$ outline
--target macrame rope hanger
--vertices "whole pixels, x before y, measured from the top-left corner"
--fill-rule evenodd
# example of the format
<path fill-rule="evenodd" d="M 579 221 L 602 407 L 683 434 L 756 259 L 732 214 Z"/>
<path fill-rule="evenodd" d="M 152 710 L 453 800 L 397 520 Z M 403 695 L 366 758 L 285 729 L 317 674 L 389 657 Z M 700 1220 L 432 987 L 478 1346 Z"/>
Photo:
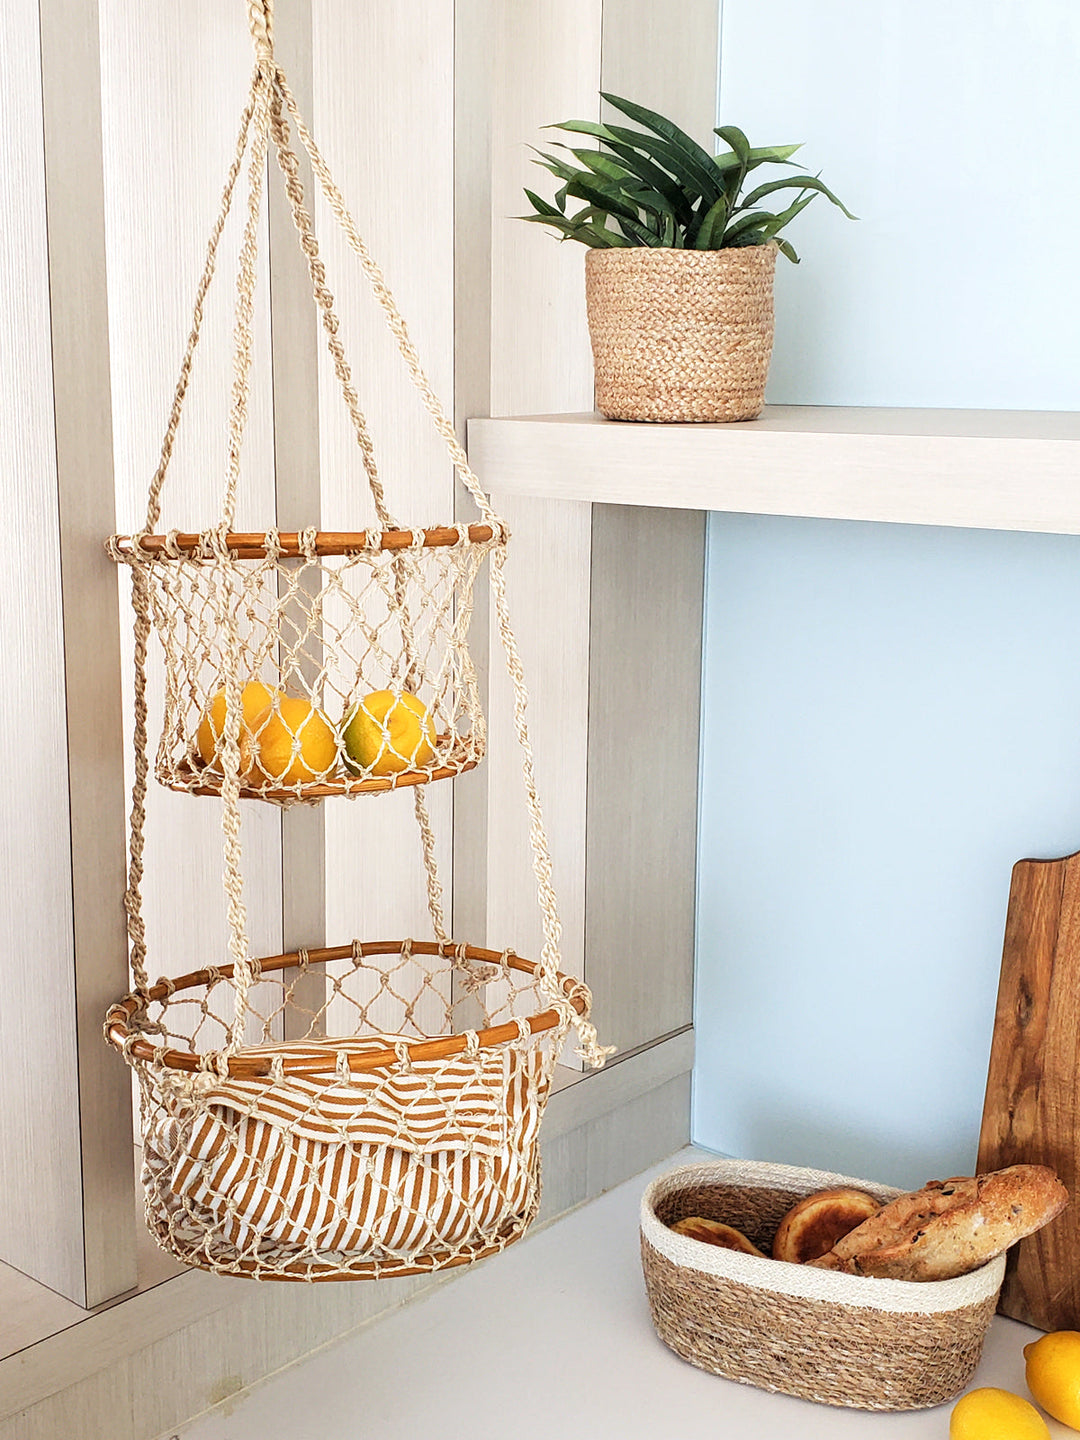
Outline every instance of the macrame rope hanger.
<path fill-rule="evenodd" d="M 135 620 L 134 763 L 126 908 L 134 990 L 108 1014 L 107 1034 L 140 1076 L 149 1223 L 165 1248 L 204 1268 L 265 1278 L 360 1278 L 465 1263 L 517 1239 L 540 1203 L 535 1137 L 561 1040 L 573 1027 L 583 1060 L 600 1067 L 612 1049 L 598 1044 L 587 987 L 560 972 L 560 926 L 527 722 L 527 688 L 505 594 L 506 526 L 492 508 L 428 379 L 397 307 L 301 114 L 274 52 L 273 0 L 245 0 L 256 64 L 195 296 L 193 316 L 140 532 L 108 541 L 109 553 L 131 569 Z M 254 305 L 262 199 L 271 151 L 277 162 L 334 373 L 355 438 L 377 526 L 354 535 L 238 533 L 234 528 L 252 376 Z M 400 782 L 412 785 L 433 941 L 371 942 L 256 961 L 251 956 L 243 894 L 240 798 L 246 796 L 288 805 Z M 455 942 L 448 932 L 425 783 L 461 772 L 482 758 L 485 729 L 476 676 L 465 642 L 472 609 L 472 582 L 488 557 L 496 626 L 510 679 L 543 941 L 537 964 Z M 480 516 L 480 524 L 404 530 L 389 506 L 369 427 L 353 380 L 292 140 L 297 137 L 318 188 L 370 285 L 414 386 Z M 376 675 L 413 699 L 424 688 L 449 731 L 469 738 L 474 758 L 442 767 L 412 759 L 415 775 L 255 791 L 244 692 L 270 672 L 279 678 L 269 710 L 280 715 L 289 675 L 298 676 L 321 706 L 327 685 L 338 695 L 346 722 L 356 685 Z M 229 965 L 150 984 L 142 893 L 149 777 L 148 648 L 155 631 L 165 650 L 166 704 L 154 774 L 171 788 L 220 796 Z M 218 523 L 194 535 L 161 528 L 163 495 L 225 226 L 245 171 L 222 501 Z M 322 1040 L 313 1019 L 300 1049 L 283 1047 L 253 1003 L 253 988 L 271 973 L 338 959 L 362 972 L 370 955 L 380 997 L 404 1004 L 398 1025 L 421 1036 L 371 1033 L 371 999 L 351 999 L 336 976 L 331 994 L 355 1005 L 360 1029 L 352 1039 Z M 448 965 L 480 1003 L 488 1028 L 455 1030 L 452 988 L 442 1035 L 421 1028 L 413 1009 L 436 995 Z M 506 999 L 483 999 L 498 972 L 524 972 L 548 1009 L 525 1017 Z M 223 702 L 213 776 L 193 765 L 193 723 L 207 726 L 213 700 Z M 501 1073 L 508 1113 L 488 1131 L 476 1130 L 486 1086 Z M 324 1133 L 347 1141 L 358 1179 L 330 1178 Z M 258 1147 L 292 1104 L 299 1106 L 288 1144 L 273 1164 Z M 190 1035 L 170 1027 L 183 990 L 204 987 Z M 432 1135 L 416 1131 L 417 1116 L 446 1132 L 448 1149 L 421 1163 Z M 394 976 L 412 964 L 424 975 L 415 1001 L 406 1001 Z M 318 1210 L 298 1221 L 294 1171 Z M 223 1044 L 207 1049 L 201 1027 L 210 1019 L 223 1025 Z M 222 984 L 233 999 L 226 1017 L 209 998 Z M 359 655 L 347 649 L 340 623 L 357 629 Z M 253 1018 L 262 1025 L 267 1053 L 249 1038 Z M 380 1198 L 359 1199 L 360 1174 Z M 353 1097 L 340 1115 L 336 1086 Z M 282 1015 L 295 987 L 283 979 Z M 457 1177 L 442 1199 L 424 1187 L 450 1184 Z M 470 726 L 457 732 L 459 704 Z"/>

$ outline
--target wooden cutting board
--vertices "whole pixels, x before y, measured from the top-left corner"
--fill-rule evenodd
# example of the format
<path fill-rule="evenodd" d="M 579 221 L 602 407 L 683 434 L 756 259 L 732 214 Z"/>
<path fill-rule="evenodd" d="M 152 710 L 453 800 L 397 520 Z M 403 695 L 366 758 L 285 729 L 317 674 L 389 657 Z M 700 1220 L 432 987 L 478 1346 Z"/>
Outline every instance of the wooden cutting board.
<path fill-rule="evenodd" d="M 1045 1330 L 1080 1328 L 1080 929 L 1080 852 L 1056 861 L 1018 861 L 1013 870 L 978 1159 L 980 1173 L 1019 1163 L 1040 1163 L 1054 1168 L 1074 1198 L 1060 1217 L 1010 1250 L 999 1309 L 1004 1314 Z"/>

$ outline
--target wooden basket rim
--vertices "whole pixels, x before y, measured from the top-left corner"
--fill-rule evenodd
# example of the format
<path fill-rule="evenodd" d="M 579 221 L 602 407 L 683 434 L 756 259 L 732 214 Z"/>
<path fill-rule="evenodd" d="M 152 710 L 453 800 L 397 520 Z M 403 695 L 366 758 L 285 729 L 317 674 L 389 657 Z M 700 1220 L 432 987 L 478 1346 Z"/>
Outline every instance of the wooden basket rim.
<path fill-rule="evenodd" d="M 486 524 L 471 524 L 467 526 L 450 525 L 422 529 L 363 530 L 358 532 L 316 531 L 311 547 L 304 547 L 302 532 L 277 532 L 277 553 L 283 558 L 305 558 L 312 552 L 319 556 L 344 556 L 373 551 L 397 551 L 413 547 L 417 535 L 423 536 L 422 548 L 439 548 L 460 544 L 485 545 L 506 543 L 505 527 Z M 168 562 L 178 558 L 209 560 L 214 557 L 208 547 L 213 531 L 146 535 L 115 535 L 111 540 L 112 552 L 117 559 L 129 562 L 145 559 Z M 232 559 L 256 560 L 268 558 L 266 532 L 229 532 L 222 539 Z"/>
<path fill-rule="evenodd" d="M 130 992 L 108 1010 L 105 1023 L 106 1039 L 117 1049 L 140 1060 L 153 1062 L 171 1070 L 195 1073 L 201 1068 L 198 1053 L 160 1048 L 141 1038 L 132 1039 L 132 1020 L 148 1001 L 160 1001 L 179 990 L 193 989 L 233 977 L 235 967 L 231 964 L 195 971 L 176 978 L 160 980 L 144 997 Z M 466 958 L 535 975 L 540 967 L 510 951 L 494 951 L 474 946 L 428 941 L 381 941 L 307 950 L 307 964 L 352 958 L 358 949 L 361 956 L 402 953 L 404 944 L 409 943 L 414 954 L 451 958 L 462 949 Z M 465 1052 L 470 1043 L 466 1033 L 406 1043 L 410 1062 L 444 1059 Z M 337 1054 L 331 1041 L 326 1041 L 326 1056 L 283 1057 L 284 1074 L 313 1075 L 335 1068 Z M 272 1059 L 263 1046 L 258 1057 L 241 1053 L 227 1058 L 228 1072 L 231 1077 L 250 1078 L 270 1076 Z M 363 1073 L 402 1063 L 394 1047 L 381 1050 L 347 1055 L 350 1072 Z M 477 1046 L 482 1049 L 493 1048 L 519 1038 L 518 1022 L 512 1021 L 475 1032 Z M 558 981 L 569 1003 L 579 1016 L 586 1016 L 590 1005 L 584 982 L 558 971 Z M 254 961 L 257 977 L 277 970 L 302 967 L 301 953 L 295 951 Z M 529 1016 L 524 1020 L 533 1035 L 552 1029 L 563 1021 L 559 1010 L 553 1007 Z M 281 1042 L 282 1051 L 302 1042 Z"/>

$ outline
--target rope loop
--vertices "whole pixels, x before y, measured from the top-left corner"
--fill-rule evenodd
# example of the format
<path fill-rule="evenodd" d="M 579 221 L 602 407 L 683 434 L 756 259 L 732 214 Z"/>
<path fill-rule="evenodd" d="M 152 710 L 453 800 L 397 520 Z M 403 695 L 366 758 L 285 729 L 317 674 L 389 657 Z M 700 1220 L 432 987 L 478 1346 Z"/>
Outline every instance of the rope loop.
<path fill-rule="evenodd" d="M 317 542 L 317 527 L 311 526 L 301 531 L 299 535 L 299 546 L 307 563 L 314 564 L 318 562 Z"/>
<path fill-rule="evenodd" d="M 394 1046 L 394 1051 L 397 1058 L 400 1072 L 404 1074 L 410 1074 L 413 1070 L 413 1065 L 410 1047 L 406 1041 L 399 1041 Z"/>

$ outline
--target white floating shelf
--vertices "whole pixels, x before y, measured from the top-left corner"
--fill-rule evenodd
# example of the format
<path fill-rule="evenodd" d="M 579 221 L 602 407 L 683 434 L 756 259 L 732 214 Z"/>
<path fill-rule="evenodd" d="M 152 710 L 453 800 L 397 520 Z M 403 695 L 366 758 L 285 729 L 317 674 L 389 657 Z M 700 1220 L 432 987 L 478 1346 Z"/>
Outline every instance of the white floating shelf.
<path fill-rule="evenodd" d="M 493 492 L 557 499 L 751 513 L 1080 534 L 1080 412 L 770 406 L 756 421 L 733 424 L 658 424 L 609 421 L 594 413 L 470 420 L 468 430 L 470 460 L 485 486 Z"/>

